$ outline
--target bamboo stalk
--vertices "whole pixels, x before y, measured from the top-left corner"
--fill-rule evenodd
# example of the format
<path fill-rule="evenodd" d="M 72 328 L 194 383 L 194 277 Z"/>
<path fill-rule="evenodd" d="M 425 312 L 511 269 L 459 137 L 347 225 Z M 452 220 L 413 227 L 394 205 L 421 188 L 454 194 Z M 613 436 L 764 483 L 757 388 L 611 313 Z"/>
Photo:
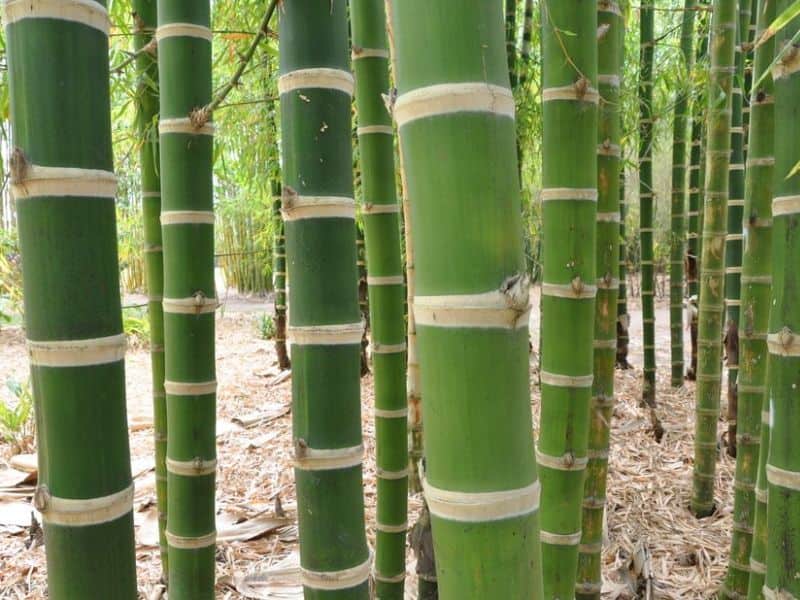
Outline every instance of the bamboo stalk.
<path fill-rule="evenodd" d="M 598 190 L 596 268 L 598 286 L 594 320 L 593 381 L 588 443 L 588 463 L 585 478 L 582 511 L 582 534 L 579 550 L 575 598 L 599 600 L 602 587 L 601 562 L 611 420 L 614 402 L 614 380 L 617 344 L 616 333 L 619 279 L 619 255 L 618 248 L 620 220 L 621 127 L 620 89 L 624 48 L 624 22 L 619 5 L 614 0 L 599 0 L 597 4 L 598 27 L 605 32 L 598 42 L 598 86 L 601 99 L 598 112 L 597 161 L 597 186 Z"/>
<path fill-rule="evenodd" d="M 800 580 L 797 575 L 800 558 L 800 539 L 797 522 L 800 511 L 800 450 L 797 433 L 800 423 L 798 410 L 800 361 L 800 304 L 797 297 L 800 254 L 800 240 L 798 236 L 800 188 L 800 171 L 797 167 L 800 145 L 800 53 L 796 42 L 800 33 L 800 20 L 793 18 L 776 34 L 775 51 L 780 56 L 772 70 L 775 97 L 774 120 L 774 143 L 775 159 L 772 210 L 773 225 L 772 268 L 772 299 L 767 342 L 769 350 L 769 424 L 770 430 L 769 451 L 766 468 L 768 488 L 766 576 L 763 591 L 765 598 L 800 597 Z M 782 15 L 794 2 L 787 0 L 779 0 L 776 4 L 776 15 Z"/>
<path fill-rule="evenodd" d="M 517 59 L 517 4 L 518 0 L 505 0 L 505 33 L 507 61 L 511 89 L 516 90 L 518 82 Z"/>
<path fill-rule="evenodd" d="M 673 130 L 672 175 L 672 192 L 671 213 L 672 229 L 670 263 L 670 321 L 671 343 L 671 386 L 676 387 L 683 385 L 684 362 L 683 316 L 685 231 L 686 219 L 685 210 L 687 195 L 686 183 L 687 179 L 687 122 L 689 114 L 689 93 L 686 89 L 678 90 L 675 104 Z M 681 31 L 681 52 L 685 77 L 688 82 L 692 71 L 694 55 L 693 45 L 694 33 L 695 0 L 685 0 Z"/>
<path fill-rule="evenodd" d="M 541 342 L 541 431 L 537 453 L 542 484 L 542 555 L 545 598 L 570 598 L 574 596 L 581 530 L 582 504 L 592 397 L 593 349 L 596 290 L 606 284 L 596 278 L 597 203 L 598 193 L 597 147 L 598 125 L 597 108 L 599 99 L 598 86 L 597 5 L 574 0 L 554 2 L 548 0 L 542 3 L 543 109 L 543 162 L 542 179 L 544 259 L 542 291 Z M 569 123 L 571 135 L 564 137 L 564 127 Z M 608 202 L 615 202 L 609 195 L 603 194 Z"/>
<path fill-rule="evenodd" d="M 24 314 L 36 418 L 38 481 L 32 505 L 42 514 L 47 564 L 48 599 L 59 600 L 82 598 L 137 599 L 133 525 L 133 489 L 127 431 L 124 358 L 126 342 L 122 325 L 115 215 L 116 180 L 113 165 L 109 95 L 108 18 L 105 2 L 63 1 L 54 12 L 50 4 L 39 2 L 3 2 L 13 148 L 10 160 L 10 188 L 16 202 L 20 250 L 23 263 Z"/>
<path fill-rule="evenodd" d="M 404 311 L 405 290 L 400 242 L 399 206 L 396 193 L 393 133 L 390 116 L 381 96 L 389 93 L 389 57 L 384 0 L 351 0 L 354 69 L 357 85 L 358 137 L 363 178 L 361 207 L 364 228 L 370 320 L 372 333 L 372 356 L 374 376 L 377 485 L 376 542 L 374 578 L 377 598 L 403 600 L 404 590 L 409 460 L 407 446 L 406 353 Z"/>
<path fill-rule="evenodd" d="M 724 588 L 741 597 L 748 593 L 748 587 L 760 598 L 763 576 L 760 566 L 765 563 L 766 522 L 766 484 L 764 468 L 769 443 L 760 444 L 767 432 L 760 432 L 766 397 L 768 351 L 766 339 L 770 307 L 772 234 L 771 220 L 774 150 L 774 93 L 771 77 L 767 77 L 758 89 L 752 92 L 750 102 L 750 123 L 748 160 L 745 181 L 745 199 L 743 227 L 747 237 L 743 255 L 742 272 L 741 307 L 739 326 L 740 358 L 736 472 L 734 488 L 734 524 L 729 565 Z M 754 65 L 759 73 L 768 67 L 774 55 L 774 40 L 770 40 L 755 50 Z M 775 1 L 761 0 L 758 10 L 758 27 L 762 32 L 775 17 Z M 755 561 L 755 569 L 750 563 L 751 553 Z"/>
<path fill-rule="evenodd" d="M 625 197 L 625 170 L 623 165 L 620 170 L 620 217 L 618 250 L 619 260 L 619 282 L 617 312 L 617 334 L 616 367 L 625 370 L 630 369 L 631 366 L 627 359 L 628 355 L 629 335 L 628 331 L 630 320 L 630 316 L 627 311 L 627 250 L 626 227 L 627 205 Z"/>
<path fill-rule="evenodd" d="M 737 29 L 737 43 L 735 51 L 735 61 L 736 73 L 732 92 L 731 121 L 731 156 L 729 168 L 729 187 L 728 214 L 725 259 L 725 285 L 726 321 L 724 342 L 726 359 L 728 369 L 727 410 L 728 432 L 727 451 L 730 456 L 735 457 L 737 445 L 737 379 L 739 367 L 739 338 L 738 327 L 740 310 L 742 255 L 743 250 L 742 231 L 745 174 L 744 141 L 744 131 L 742 118 L 744 77 L 744 55 L 742 51 L 742 36 L 747 34 L 749 23 L 749 0 L 740 0 L 740 7 Z"/>
<path fill-rule="evenodd" d="M 214 280 L 214 227 L 212 174 L 213 152 L 213 126 L 193 112 L 211 99 L 211 55 L 210 4 L 206 1 L 188 4 L 175 0 L 159 0 L 157 33 L 160 81 L 160 150 L 162 197 L 162 227 L 164 262 L 164 300 L 165 366 L 168 434 L 167 449 L 168 492 L 167 537 L 169 548 L 169 591 L 171 600 L 210 600 L 214 598 L 215 554 L 216 391 L 214 342 L 216 295 Z"/>
<path fill-rule="evenodd" d="M 642 0 L 640 10 L 640 59 L 639 82 L 639 174 L 641 295 L 643 326 L 643 349 L 644 357 L 642 395 L 642 403 L 652 408 L 655 408 L 655 379 L 656 369 L 655 354 L 654 267 L 653 224 L 655 191 L 653 185 L 652 155 L 653 151 L 653 114 L 652 110 L 653 88 L 653 66 L 655 46 L 654 37 L 654 0 Z"/>
<path fill-rule="evenodd" d="M 163 577 L 168 578 L 168 554 L 165 534 L 167 509 L 167 480 L 166 461 L 167 427 L 166 401 L 164 387 L 164 329 L 162 304 L 164 277 L 162 242 L 160 219 L 161 207 L 157 122 L 158 112 L 158 65 L 155 51 L 142 50 L 154 44 L 154 32 L 157 25 L 157 0 L 134 0 L 136 69 L 137 73 L 137 125 L 140 138 L 140 151 L 142 202 L 142 210 L 144 226 L 144 250 L 148 299 L 148 314 L 150 322 L 150 343 L 154 429 L 157 506 L 158 510 L 159 540 Z"/>
<path fill-rule="evenodd" d="M 403 0 L 390 2 L 390 33 L 395 51 L 395 74 L 399 95 L 394 105 L 411 214 L 416 285 L 413 305 L 422 378 L 425 448 L 425 496 L 430 507 L 440 598 L 541 598 L 538 538 L 538 487 L 532 442 L 528 382 L 528 282 L 525 276 L 512 95 L 509 86 L 502 13 L 494 3 L 482 2 L 465 7 L 460 1 Z M 429 161 L 431 149 L 435 147 L 446 160 Z M 515 456 L 498 469 L 497 456 Z"/>
<path fill-rule="evenodd" d="M 734 62 L 737 10 L 737 0 L 714 0 L 710 44 L 711 62 L 708 95 L 708 113 L 705 191 L 701 285 L 698 324 L 698 366 L 696 396 L 695 458 L 693 482 L 692 511 L 699 517 L 709 516 L 714 510 L 714 488 L 717 454 L 717 427 L 721 382 L 722 319 L 724 308 L 725 239 L 727 232 L 728 169 L 730 161 L 731 96 L 735 69 Z"/>
<path fill-rule="evenodd" d="M 359 360 L 363 323 L 359 309 L 350 111 L 353 82 L 349 69 L 347 2 L 343 0 L 308 0 L 282 3 L 279 27 L 283 200 L 289 285 L 289 339 L 292 362 L 293 430 L 302 582 L 306 600 L 341 599 L 368 599 L 370 563 L 364 528 Z"/>
<path fill-rule="evenodd" d="M 280 174 L 276 173 L 271 183 L 271 190 L 273 199 L 273 278 L 275 317 L 275 345 L 279 368 L 283 370 L 291 368 L 291 363 L 287 349 L 287 322 L 286 263 L 285 229 L 281 211 L 281 191 Z"/>

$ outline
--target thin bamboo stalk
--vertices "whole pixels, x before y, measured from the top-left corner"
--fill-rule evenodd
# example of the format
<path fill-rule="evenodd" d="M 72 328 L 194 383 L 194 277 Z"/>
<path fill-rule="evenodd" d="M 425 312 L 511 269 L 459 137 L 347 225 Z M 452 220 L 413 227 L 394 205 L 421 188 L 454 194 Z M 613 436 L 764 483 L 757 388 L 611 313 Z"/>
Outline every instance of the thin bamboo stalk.
<path fill-rule="evenodd" d="M 511 88 L 514 91 L 517 87 L 518 80 L 517 61 L 517 4 L 518 0 L 505 0 L 505 25 L 506 49 L 508 69 Z"/>
<path fill-rule="evenodd" d="M 154 430 L 156 485 L 160 552 L 163 576 L 168 579 L 168 548 L 165 534 L 167 513 L 167 472 L 166 467 L 167 421 L 166 400 L 164 388 L 164 328 L 162 304 L 164 276 L 162 241 L 160 220 L 161 208 L 158 139 L 158 65 L 156 56 L 154 34 L 157 23 L 157 0 L 134 0 L 134 47 L 137 54 L 137 124 L 140 141 L 140 160 L 142 199 L 142 210 L 144 225 L 144 248 L 150 329 L 150 343 Z"/>
<path fill-rule="evenodd" d="M 401 253 L 399 211 L 395 179 L 394 142 L 391 119 L 381 96 L 389 93 L 389 57 L 384 0 L 351 0 L 354 69 L 357 85 L 358 134 L 362 174 L 362 212 L 367 269 L 375 394 L 375 411 L 377 490 L 376 544 L 374 577 L 377 598 L 402 600 L 404 591 L 409 461 L 407 448 L 406 353 L 404 311 L 405 291 Z"/>
<path fill-rule="evenodd" d="M 281 191 L 280 174 L 276 173 L 271 183 L 271 189 L 273 201 L 273 277 L 275 320 L 275 342 L 276 352 L 280 369 L 291 369 L 291 363 L 287 349 L 287 308 L 286 279 L 286 259 L 285 230 L 281 210 Z"/>
<path fill-rule="evenodd" d="M 742 119 L 744 76 L 744 56 L 742 50 L 742 35 L 746 35 L 749 24 L 749 0 L 740 0 L 740 8 L 737 29 L 737 43 L 735 53 L 736 74 L 732 91 L 731 120 L 731 155 L 729 168 L 728 231 L 725 244 L 725 288 L 726 320 L 724 341 L 727 369 L 728 367 L 727 414 L 728 428 L 727 451 L 730 456 L 736 457 L 737 406 L 738 402 L 737 387 L 737 379 L 739 367 L 739 337 L 738 328 L 740 309 L 742 257 L 742 227 L 744 199 L 745 168 L 743 147 L 744 143 L 744 131 Z"/>
<path fill-rule="evenodd" d="M 705 190 L 701 284 L 698 324 L 698 366 L 696 396 L 695 455 L 691 508 L 698 517 L 710 516 L 714 509 L 714 487 L 717 453 L 717 430 L 721 382 L 722 320 L 724 309 L 724 276 L 729 167 L 730 160 L 731 96 L 735 71 L 734 58 L 737 12 L 737 0 L 714 0 L 709 48 L 711 52 L 710 80 L 708 92 L 708 115 Z"/>
<path fill-rule="evenodd" d="M 502 13 L 494 3 L 482 2 L 465 7 L 461 1 L 394 0 L 390 4 L 390 33 L 395 51 L 395 74 L 399 94 L 394 105 L 411 214 L 416 286 L 413 307 L 417 331 L 425 429 L 425 496 L 430 508 L 440 598 L 541 598 L 538 532 L 538 488 L 532 440 L 528 382 L 528 282 L 525 271 L 517 173 L 513 100 L 509 84 Z M 497 456 L 515 456 L 498 469 Z M 445 159 L 429 161 L 432 150 Z"/>
<path fill-rule="evenodd" d="M 597 292 L 594 322 L 593 378 L 588 445 L 588 463 L 585 478 L 582 511 L 582 535 L 579 547 L 578 566 L 575 594 L 576 599 L 599 599 L 602 587 L 601 560 L 611 422 L 614 402 L 614 380 L 617 344 L 616 333 L 619 278 L 619 254 L 618 249 L 620 218 L 621 128 L 620 90 L 625 30 L 620 6 L 613 0 L 599 0 L 597 6 L 598 27 L 605 32 L 598 42 L 598 86 L 601 99 L 598 112 L 597 161 L 597 186 L 598 190 L 596 260 Z"/>
<path fill-rule="evenodd" d="M 627 253 L 626 224 L 627 206 L 625 195 L 625 171 L 624 166 L 620 170 L 620 217 L 618 250 L 619 264 L 619 282 L 617 312 L 617 336 L 616 367 L 625 370 L 630 369 L 631 365 L 627 360 L 629 348 L 629 331 L 630 316 L 627 311 Z"/>
<path fill-rule="evenodd" d="M 122 327 L 115 215 L 116 179 L 113 172 L 108 59 L 108 14 L 104 2 L 63 1 L 54 12 L 51 4 L 39 2 L 5 2 L 2 7 L 5 26 L 13 149 L 11 157 L 11 190 L 16 202 L 20 250 L 24 264 L 23 279 L 24 311 L 36 418 L 38 483 L 32 504 L 41 512 L 47 563 L 48 599 L 59 600 L 82 598 L 137 599 L 133 525 L 133 489 L 127 431 L 124 358 L 126 343 Z"/>
<path fill-rule="evenodd" d="M 363 452 L 360 407 L 360 344 L 364 330 L 359 307 L 350 109 L 354 83 L 349 68 L 347 2 L 343 0 L 306 0 L 282 3 L 279 27 L 283 201 L 289 282 L 289 339 L 292 362 L 293 430 L 302 582 L 306 600 L 341 599 L 366 600 L 369 596 L 370 559 L 365 537 L 362 471 Z"/>
<path fill-rule="evenodd" d="M 759 463 L 766 464 L 767 443 L 760 445 L 766 432 L 761 433 L 762 413 L 766 397 L 768 351 L 766 338 L 768 327 L 770 305 L 772 234 L 771 221 L 774 151 L 774 95 L 770 76 L 750 95 L 750 116 L 749 150 L 745 181 L 744 229 L 747 241 L 744 247 L 742 270 L 741 309 L 739 327 L 740 357 L 736 471 L 734 489 L 734 522 L 729 565 L 725 585 L 731 596 L 741 597 L 748 593 L 751 579 L 756 579 L 755 590 L 760 598 L 763 580 L 766 534 L 765 526 L 766 508 L 765 498 L 755 489 L 761 476 L 761 489 L 766 493 L 765 473 L 759 474 Z M 755 51 L 754 64 L 759 74 L 768 67 L 774 55 L 774 41 L 770 40 Z M 761 0 L 758 15 L 758 27 L 762 32 L 774 19 L 776 3 L 772 0 Z M 756 562 L 751 564 L 751 553 Z M 760 528 L 761 535 L 753 533 Z M 756 548 L 759 537 L 761 545 Z"/>
<path fill-rule="evenodd" d="M 654 295 L 655 291 L 653 238 L 654 196 L 652 160 L 653 146 L 653 115 L 652 110 L 653 88 L 653 65 L 655 49 L 654 34 L 654 0 L 642 0 L 640 10 L 640 28 L 639 113 L 639 176 L 641 293 L 643 332 L 643 349 L 644 357 L 642 395 L 642 402 L 653 409 L 656 403 L 655 388 L 656 363 L 655 358 L 655 324 Z"/>
<path fill-rule="evenodd" d="M 541 341 L 541 431 L 537 453 L 542 484 L 542 555 L 545 598 L 570 598 L 574 596 L 581 529 L 582 505 L 592 396 L 595 299 L 598 287 L 596 258 L 598 178 L 597 157 L 598 115 L 598 84 L 597 5 L 576 0 L 542 2 L 543 114 L 543 164 L 542 177 L 544 258 L 542 292 Z M 568 123 L 571 135 L 563 136 Z M 615 201 L 606 195 L 607 202 Z"/>
<path fill-rule="evenodd" d="M 768 488 L 766 576 L 763 591 L 765 598 L 797 598 L 800 594 L 798 567 L 800 563 L 800 532 L 797 525 L 800 512 L 800 439 L 797 435 L 800 420 L 798 411 L 800 362 L 800 303 L 797 296 L 799 284 L 800 238 L 798 234 L 800 222 L 800 170 L 797 166 L 800 153 L 800 50 L 796 42 L 800 33 L 800 19 L 794 18 L 777 33 L 774 50 L 780 56 L 772 71 L 774 83 L 775 105 L 773 202 L 772 299 L 767 342 L 769 350 L 769 414 L 770 440 L 766 469 Z M 776 4 L 776 15 L 781 15 L 794 4 L 792 0 L 779 0 Z"/>

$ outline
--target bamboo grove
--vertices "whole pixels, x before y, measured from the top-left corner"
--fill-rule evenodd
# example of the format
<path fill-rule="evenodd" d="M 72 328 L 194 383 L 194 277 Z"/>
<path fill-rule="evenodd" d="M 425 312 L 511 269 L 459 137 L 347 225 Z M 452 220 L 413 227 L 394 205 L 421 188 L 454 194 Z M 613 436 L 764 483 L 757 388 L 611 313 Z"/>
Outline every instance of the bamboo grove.
<path fill-rule="evenodd" d="M 720 599 L 800 598 L 798 395 L 800 238 L 800 3 L 796 0 L 479 0 L 274 0 L 244 3 L 238 29 L 219 17 L 242 10 L 206 0 L 2 0 L 9 134 L 0 129 L 10 202 L 3 202 L 0 223 L 20 257 L 23 303 L 11 309 L 23 323 L 35 410 L 38 480 L 30 499 L 43 526 L 49 599 L 136 599 L 137 556 L 126 384 L 125 279 L 141 280 L 149 334 L 149 367 L 160 578 L 171 600 L 212 600 L 235 578 L 220 578 L 218 464 L 232 448 L 218 443 L 218 351 L 220 308 L 230 290 L 268 293 L 276 369 L 291 380 L 291 435 L 282 441 L 292 455 L 284 487 L 297 519 L 297 586 L 306 600 L 526 598 L 600 600 L 608 575 L 607 530 L 620 382 L 633 377 L 641 422 L 658 445 L 673 434 L 662 424 L 678 389 L 692 398 L 693 455 L 685 457 L 685 513 L 701 525 L 730 512 L 725 575 L 715 584 Z M 736 461 L 727 507 L 721 502 L 720 461 Z M 1 269 L 0 301 L 12 286 Z M 236 274 L 220 285 L 218 270 Z"/>

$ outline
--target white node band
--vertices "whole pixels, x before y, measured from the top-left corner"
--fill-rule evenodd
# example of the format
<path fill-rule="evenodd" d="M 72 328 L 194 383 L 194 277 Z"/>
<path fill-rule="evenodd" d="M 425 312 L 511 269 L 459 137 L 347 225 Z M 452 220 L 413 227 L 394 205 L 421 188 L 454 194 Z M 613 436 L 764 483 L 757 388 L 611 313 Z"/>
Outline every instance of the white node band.
<path fill-rule="evenodd" d="M 363 321 L 357 323 L 310 326 L 289 326 L 287 331 L 289 344 L 302 345 L 340 345 L 361 344 L 365 324 Z"/>
<path fill-rule="evenodd" d="M 372 411 L 375 418 L 407 418 L 408 414 L 408 406 L 400 409 L 382 409 L 376 408 Z"/>
<path fill-rule="evenodd" d="M 389 276 L 371 276 L 367 275 L 367 284 L 371 286 L 378 286 L 401 285 L 405 283 L 403 275 Z"/>
<path fill-rule="evenodd" d="M 338 571 L 325 571 L 327 572 L 313 571 L 300 566 L 300 577 L 302 585 L 312 589 L 333 591 L 352 588 L 363 584 L 368 580 L 371 568 L 371 556 L 365 562 L 354 567 Z"/>
<path fill-rule="evenodd" d="M 52 19 L 79 23 L 100 31 L 108 36 L 110 26 L 108 13 L 106 8 L 97 2 L 89 0 L 6 0 L 2 6 L 2 18 L 7 26 L 26 19 Z"/>
<path fill-rule="evenodd" d="M 767 339 L 767 344 L 771 354 L 783 356 L 800 356 L 800 337 L 789 330 L 785 328 L 781 331 L 774 334 L 768 334 Z"/>
<path fill-rule="evenodd" d="M 570 534 L 559 534 L 541 530 L 540 533 L 540 541 L 545 544 L 551 545 L 572 546 L 578 545 L 582 536 L 582 532 L 578 532 Z"/>
<path fill-rule="evenodd" d="M 617 340 L 615 339 L 603 340 L 599 340 L 595 339 L 597 340 L 593 340 L 593 349 L 600 349 L 615 350 L 617 347 Z"/>
<path fill-rule="evenodd" d="M 360 212 L 364 215 L 389 214 L 399 214 L 400 210 L 400 207 L 398 203 L 382 204 L 365 203 L 360 206 Z"/>
<path fill-rule="evenodd" d="M 157 43 L 167 38 L 176 37 L 185 37 L 202 39 L 211 42 L 212 40 L 212 33 L 210 28 L 206 26 L 193 23 L 187 23 L 177 22 L 158 26 L 155 33 L 155 38 Z"/>
<path fill-rule="evenodd" d="M 357 128 L 357 135 L 381 134 L 386 135 L 393 135 L 393 127 L 389 125 L 369 125 L 367 126 L 362 126 Z"/>
<path fill-rule="evenodd" d="M 543 453 L 536 447 L 536 453 L 537 465 L 555 470 L 568 471 L 580 471 L 585 469 L 588 463 L 588 457 L 576 457 L 570 453 L 565 454 L 561 456 L 555 456 Z"/>
<path fill-rule="evenodd" d="M 542 384 L 558 387 L 587 388 L 591 388 L 594 377 L 593 375 L 575 376 L 564 375 L 552 373 L 542 370 L 540 373 L 540 379 Z"/>
<path fill-rule="evenodd" d="M 773 198 L 772 207 L 772 213 L 773 217 L 791 215 L 800 213 L 800 195 L 794 195 L 792 196 L 781 196 Z"/>
<path fill-rule="evenodd" d="M 198 295 L 193 297 L 185 298 L 163 298 L 162 303 L 164 312 L 172 314 L 200 314 L 213 313 L 220 306 L 217 298 Z"/>
<path fill-rule="evenodd" d="M 217 385 L 217 381 L 199 382 L 177 382 L 165 380 L 164 385 L 165 392 L 170 395 L 177 396 L 192 396 L 213 394 L 216 393 Z"/>
<path fill-rule="evenodd" d="M 160 221 L 162 226 L 191 224 L 204 224 L 213 225 L 215 220 L 213 211 L 201 211 L 183 210 L 181 211 L 165 211 L 160 214 Z"/>
<path fill-rule="evenodd" d="M 503 117 L 514 118 L 515 106 L 513 95 L 510 89 L 485 82 L 467 82 L 434 85 L 413 90 L 399 96 L 394 104 L 393 114 L 398 127 L 419 119 L 437 116 L 464 113 L 486 113 Z"/>
<path fill-rule="evenodd" d="M 620 212 L 616 211 L 617 212 L 596 212 L 596 218 L 598 223 L 621 223 L 621 217 Z"/>
<path fill-rule="evenodd" d="M 376 476 L 381 479 L 388 480 L 397 480 L 402 479 L 408 477 L 409 473 L 408 467 L 400 471 L 395 471 L 385 470 L 378 467 L 376 470 Z"/>
<path fill-rule="evenodd" d="M 373 571 L 372 575 L 375 580 L 385 583 L 398 583 L 404 581 L 406 577 L 405 571 L 396 575 L 392 576 L 386 576 L 377 572 L 378 571 Z"/>
<path fill-rule="evenodd" d="M 43 520 L 46 524 L 70 527 L 76 527 L 96 525 L 113 521 L 131 512 L 133 508 L 134 487 L 132 483 L 130 486 L 118 492 L 106 496 L 86 499 L 70 499 L 51 496 L 47 487 L 43 485 L 36 488 L 33 500 L 34 507 L 41 512 Z"/>
<path fill-rule="evenodd" d="M 355 219 L 356 214 L 354 198 L 334 196 L 296 196 L 284 196 L 282 207 L 282 214 L 285 221 L 293 221 L 306 219 L 329 218 L 338 218 Z"/>
<path fill-rule="evenodd" d="M 167 471 L 174 474 L 182 476 L 205 476 L 216 472 L 217 468 L 217 460 L 203 460 L 199 458 L 189 461 L 179 461 L 166 457 L 166 463 Z"/>
<path fill-rule="evenodd" d="M 182 550 L 192 550 L 205 548 L 216 545 L 217 533 L 216 530 L 206 535 L 195 537 L 189 537 L 179 536 L 165 530 L 165 536 L 167 540 L 169 547 Z"/>
<path fill-rule="evenodd" d="M 598 85 L 607 85 L 612 87 L 619 88 L 621 83 L 621 79 L 619 75 L 615 74 L 598 74 Z M 598 4 L 598 11 L 602 11 L 602 2 Z M 613 3 L 608 3 L 609 6 Z M 617 4 L 612 4 L 615 6 Z M 617 7 L 617 11 L 619 10 Z"/>
<path fill-rule="evenodd" d="M 603 156 L 607 156 L 619 158 L 622 154 L 621 148 L 619 145 L 603 143 L 597 146 L 597 154 Z"/>
<path fill-rule="evenodd" d="M 375 528 L 376 530 L 381 532 L 388 533 L 405 533 L 408 529 L 408 522 L 398 525 L 384 524 L 376 521 Z"/>
<path fill-rule="evenodd" d="M 541 198 L 542 202 L 555 201 L 582 201 L 597 202 L 598 196 L 597 188 L 545 188 L 541 190 Z"/>
<path fill-rule="evenodd" d="M 32 365 L 50 367 L 76 367 L 106 364 L 117 362 L 124 359 L 127 346 L 127 340 L 124 334 L 100 338 L 77 340 L 49 341 L 27 341 L 29 357 Z"/>
<path fill-rule="evenodd" d="M 294 466 L 297 469 L 309 471 L 344 469 L 362 465 L 364 450 L 363 445 L 352 447 L 333 449 L 316 449 L 296 444 Z"/>
<path fill-rule="evenodd" d="M 490 492 L 480 492 L 474 493 L 440 489 L 433 486 L 423 477 L 423 485 L 425 497 L 432 515 L 444 519 L 461 522 L 488 522 L 528 515 L 538 510 L 540 497 L 540 484 L 538 480 L 523 488 Z"/>
<path fill-rule="evenodd" d="M 163 135 L 168 134 L 179 134 L 200 135 L 213 136 L 216 130 L 214 123 L 208 122 L 199 127 L 189 117 L 183 117 L 179 118 L 162 118 L 159 122 L 159 134 Z"/>
<path fill-rule="evenodd" d="M 377 342 L 373 341 L 372 346 L 372 354 L 393 354 L 405 352 L 407 348 L 406 342 L 399 344 L 384 344 Z"/>
<path fill-rule="evenodd" d="M 541 288 L 541 292 L 543 296 L 557 297 L 571 299 L 590 299 L 595 298 L 597 291 L 597 285 L 592 285 L 584 284 L 580 279 L 576 279 L 573 283 L 566 284 L 542 283 Z"/>
<path fill-rule="evenodd" d="M 574 84 L 560 87 L 546 88 L 542 92 L 543 102 L 556 101 L 578 101 L 596 104 L 599 102 L 600 95 L 597 89 L 590 87 L 581 87 Z"/>
<path fill-rule="evenodd" d="M 280 76 L 278 82 L 279 93 L 284 94 L 301 89 L 321 89 L 336 90 L 352 96 L 354 89 L 354 79 L 351 73 L 340 69 L 326 68 L 307 68 L 293 71 Z"/>
<path fill-rule="evenodd" d="M 748 168 L 762 166 L 766 167 L 770 167 L 775 165 L 775 157 L 748 157 L 746 164 Z"/>
<path fill-rule="evenodd" d="M 366 58 L 376 58 L 389 59 L 389 52 L 387 49 L 375 48 L 362 48 L 354 46 L 352 52 L 352 60 L 356 60 Z"/>
<path fill-rule="evenodd" d="M 768 463 L 766 466 L 767 479 L 770 484 L 800 492 L 800 472 L 790 471 L 776 467 Z"/>
<path fill-rule="evenodd" d="M 20 180 L 11 182 L 11 190 L 14 198 L 18 200 L 29 198 L 49 196 L 56 197 L 85 197 L 113 199 L 116 195 L 117 189 L 117 179 L 113 172 L 101 170 L 60 167 L 48 167 L 31 164 L 25 167 L 24 172 Z"/>
<path fill-rule="evenodd" d="M 451 328 L 489 328 L 516 329 L 528 327 L 529 303 L 529 295 L 526 278 L 521 278 L 513 287 L 505 292 L 497 291 L 471 295 L 415 296 L 413 302 L 413 310 L 416 325 Z"/>

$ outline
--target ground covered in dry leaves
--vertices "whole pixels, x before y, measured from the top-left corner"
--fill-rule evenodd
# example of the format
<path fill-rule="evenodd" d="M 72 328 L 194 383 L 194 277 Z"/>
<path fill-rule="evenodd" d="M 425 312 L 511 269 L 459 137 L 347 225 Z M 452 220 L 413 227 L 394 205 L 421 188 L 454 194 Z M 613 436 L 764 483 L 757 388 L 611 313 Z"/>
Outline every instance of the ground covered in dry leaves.
<path fill-rule="evenodd" d="M 604 598 L 712 598 L 725 574 L 731 528 L 733 460 L 720 452 L 717 486 L 718 512 L 711 517 L 698 522 L 688 510 L 691 489 L 694 384 L 676 390 L 669 387 L 668 315 L 662 300 L 657 311 L 658 366 L 658 414 L 666 432 L 660 444 L 653 439 L 648 412 L 639 407 L 641 368 L 641 313 L 632 306 L 631 353 L 632 370 L 617 372 L 618 403 L 614 413 L 610 462 L 607 537 L 604 553 Z M 271 307 L 239 300 L 220 312 L 217 320 L 218 438 L 219 471 L 217 489 L 219 543 L 217 558 L 217 598 L 302 598 L 297 579 L 297 539 L 291 457 L 290 381 L 276 367 L 272 343 L 260 339 L 256 317 Z M 31 438 L 18 443 L 0 445 L 0 599 L 46 599 L 44 550 L 39 528 L 31 523 L 30 496 L 35 482 L 26 453 L 35 452 Z M 135 515 L 140 596 L 144 599 L 162 598 L 157 547 L 148 351 L 142 346 L 130 349 L 127 359 L 128 398 L 133 470 L 136 486 Z M 362 380 L 362 417 L 367 457 L 364 468 L 368 537 L 374 543 L 375 483 L 374 430 L 370 419 L 373 389 L 370 375 Z M 28 379 L 23 331 L 4 327 L 0 332 L 0 398 L 11 401 L 5 381 Z M 539 391 L 535 384 L 537 357 L 532 354 L 532 410 L 538 414 Z M 410 574 L 407 597 L 415 598 L 415 586 Z M 419 510 L 420 499 L 411 499 L 412 514 Z M 532 332 L 536 335 L 539 319 L 532 317 Z M 719 421 L 720 434 L 726 425 Z"/>

